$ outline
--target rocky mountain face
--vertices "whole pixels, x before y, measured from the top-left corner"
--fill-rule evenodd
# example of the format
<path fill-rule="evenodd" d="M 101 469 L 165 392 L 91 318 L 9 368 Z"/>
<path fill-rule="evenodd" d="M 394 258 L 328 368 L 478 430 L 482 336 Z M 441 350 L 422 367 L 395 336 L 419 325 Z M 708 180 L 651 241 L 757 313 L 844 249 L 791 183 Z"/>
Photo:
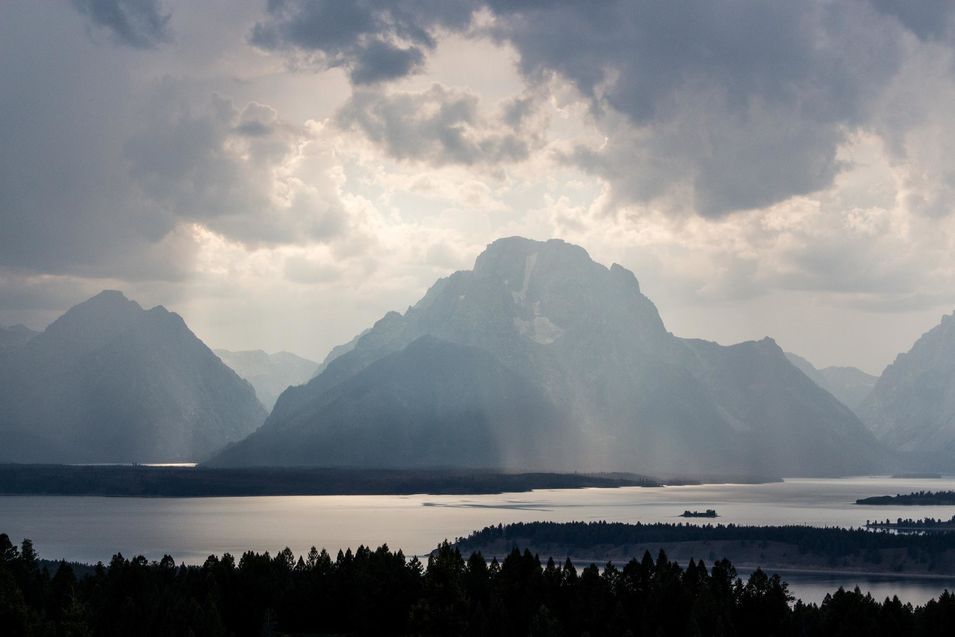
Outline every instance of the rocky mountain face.
<path fill-rule="evenodd" d="M 795 354 L 786 353 L 787 359 L 818 385 L 833 395 L 841 402 L 857 413 L 862 403 L 872 390 L 879 378 L 854 367 L 848 367 L 836 366 L 818 369 L 807 360 Z"/>
<path fill-rule="evenodd" d="M 213 352 L 228 366 L 252 385 L 258 398 L 267 410 L 271 410 L 280 394 L 289 387 L 305 383 L 314 375 L 320 365 L 316 362 L 309 360 L 288 352 L 281 352 L 269 354 L 261 350 L 235 351 L 217 349 Z"/>
<path fill-rule="evenodd" d="M 955 314 L 943 317 L 940 324 L 922 336 L 907 353 L 900 354 L 885 370 L 870 394 L 860 407 L 860 415 L 879 439 L 892 448 L 923 454 L 939 454 L 951 458 L 955 448 Z"/>
<path fill-rule="evenodd" d="M 0 354 L 0 462 L 158 462 L 199 460 L 254 431 L 266 416 L 250 385 L 222 363 L 188 328 L 182 318 L 160 306 L 145 310 L 118 292 L 106 291 L 74 307 L 23 346 Z"/>
<path fill-rule="evenodd" d="M 25 345 L 28 341 L 39 333 L 22 325 L 14 325 L 9 327 L 4 327 L 0 326 L 0 352 Z"/>
<path fill-rule="evenodd" d="M 485 467 L 703 473 L 720 472 L 800 475 L 841 474 L 872 470 L 887 461 L 884 451 L 853 413 L 795 369 L 770 339 L 728 347 L 677 338 L 667 331 L 653 303 L 642 294 L 635 275 L 617 264 L 607 268 L 593 261 L 582 248 L 556 240 L 538 242 L 516 237 L 495 241 L 477 258 L 474 268 L 440 280 L 406 314 L 388 313 L 305 385 L 284 392 L 262 430 L 213 458 L 212 464 L 313 464 L 383 466 L 438 466 L 458 462 L 448 448 L 466 448 L 467 465 Z"/>

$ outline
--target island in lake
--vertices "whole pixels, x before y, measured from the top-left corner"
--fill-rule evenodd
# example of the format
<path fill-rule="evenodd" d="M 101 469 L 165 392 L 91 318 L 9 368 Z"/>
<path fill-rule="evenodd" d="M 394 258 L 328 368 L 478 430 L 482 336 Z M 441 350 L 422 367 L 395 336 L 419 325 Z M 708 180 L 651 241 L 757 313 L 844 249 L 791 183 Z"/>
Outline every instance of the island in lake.
<path fill-rule="evenodd" d="M 680 517 L 689 518 L 714 518 L 718 517 L 716 511 L 712 509 L 708 509 L 704 511 L 694 511 L 686 510 L 682 513 Z"/>

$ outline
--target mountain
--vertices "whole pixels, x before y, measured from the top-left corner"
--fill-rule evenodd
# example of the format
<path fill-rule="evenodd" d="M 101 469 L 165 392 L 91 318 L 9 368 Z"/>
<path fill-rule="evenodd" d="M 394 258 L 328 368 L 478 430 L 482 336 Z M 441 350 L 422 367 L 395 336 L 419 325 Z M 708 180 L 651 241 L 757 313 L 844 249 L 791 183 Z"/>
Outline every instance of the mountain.
<path fill-rule="evenodd" d="M 231 351 L 217 348 L 214 353 L 228 366 L 252 385 L 258 398 L 267 410 L 271 410 L 280 394 L 288 387 L 303 384 L 311 378 L 319 367 L 318 363 L 287 352 L 269 354 L 261 350 L 241 351 Z"/>
<path fill-rule="evenodd" d="M 360 338 L 366 334 L 371 329 L 366 329 L 347 342 L 333 347 L 321 363 L 316 368 L 313 372 L 313 377 L 321 374 L 330 363 L 337 358 L 351 351 L 355 346 Z"/>
<path fill-rule="evenodd" d="M 227 367 L 188 329 L 182 318 L 160 306 L 146 310 L 116 291 L 106 291 L 71 309 L 23 346 L 0 353 L 0 462 L 63 462 L 67 463 L 192 461 L 202 459 L 226 444 L 248 435 L 264 421 L 265 413 L 251 386 Z"/>
<path fill-rule="evenodd" d="M 213 465 L 290 464 L 377 466 L 432 466 L 458 463 L 495 468 L 607 470 L 658 472 L 814 475 L 870 471 L 886 462 L 885 452 L 851 411 L 795 369 L 772 339 L 729 346 L 674 337 L 666 329 L 654 304 L 641 293 L 636 276 L 616 263 L 609 268 L 594 262 L 582 248 L 556 240 L 540 242 L 516 237 L 495 241 L 477 258 L 473 270 L 457 272 L 439 281 L 406 313 L 389 312 L 305 385 L 284 391 L 263 428 L 211 460 Z"/>
<path fill-rule="evenodd" d="M 836 366 L 818 369 L 804 358 L 792 353 L 786 352 L 786 358 L 818 385 L 830 393 L 856 413 L 863 401 L 869 394 L 879 378 L 854 367 L 848 367 Z"/>
<path fill-rule="evenodd" d="M 942 317 L 940 324 L 919 338 L 909 352 L 901 354 L 887 367 L 860 409 L 861 416 L 880 440 L 889 446 L 903 451 L 928 454 L 941 454 L 950 459 L 955 451 L 955 314 Z"/>
<path fill-rule="evenodd" d="M 305 422 L 292 421 L 273 431 L 253 433 L 247 441 L 226 451 L 233 464 L 256 465 L 260 464 L 433 467 L 486 467 L 488 458 L 498 458 L 504 466 L 550 466 L 550 459 L 561 457 L 555 441 L 568 441 L 575 433 L 571 422 L 550 402 L 544 393 L 527 379 L 504 367 L 489 352 L 424 336 L 404 348 L 375 361 L 322 396 L 301 417 Z M 320 428 L 308 427 L 310 419 L 331 424 Z M 554 469 L 567 467 L 558 462 Z"/>
<path fill-rule="evenodd" d="M 26 344 L 31 339 L 39 333 L 20 324 L 8 327 L 4 327 L 0 326 L 0 352 Z"/>

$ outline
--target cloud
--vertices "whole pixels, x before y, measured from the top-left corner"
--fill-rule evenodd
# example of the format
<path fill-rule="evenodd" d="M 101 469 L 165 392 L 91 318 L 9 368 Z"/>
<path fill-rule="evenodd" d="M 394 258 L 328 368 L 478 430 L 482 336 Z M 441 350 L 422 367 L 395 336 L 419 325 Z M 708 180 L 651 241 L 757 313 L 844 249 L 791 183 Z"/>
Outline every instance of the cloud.
<path fill-rule="evenodd" d="M 153 48 L 170 39 L 169 24 L 170 14 L 163 12 L 159 0 L 73 0 L 73 5 L 80 12 L 89 18 L 94 25 L 111 31 L 116 40 L 128 46 L 143 49 Z"/>
<path fill-rule="evenodd" d="M 434 31 L 441 28 L 462 30 L 469 22 L 475 5 L 467 0 L 408 0 L 393 2 L 370 0 L 339 1 L 335 0 L 270 0 L 266 19 L 256 23 L 251 32 L 250 41 L 263 50 L 280 52 L 289 55 L 294 65 L 319 69 L 344 68 L 353 83 L 363 85 L 395 79 L 421 71 L 426 53 L 436 46 Z"/>
<path fill-rule="evenodd" d="M 835 156 L 847 133 L 869 121 L 869 103 L 899 65 L 899 30 L 895 24 L 858 3 L 766 3 L 744 0 L 716 3 L 701 0 L 667 3 L 637 1 L 588 4 L 490 2 L 497 15 L 490 33 L 518 49 L 522 73 L 531 81 L 542 82 L 555 75 L 572 84 L 590 103 L 595 125 L 608 141 L 598 148 L 580 147 L 566 156 L 591 173 L 605 177 L 614 188 L 613 205 L 635 202 L 694 211 L 706 217 L 718 217 L 740 210 L 758 208 L 825 188 L 842 168 Z"/>
<path fill-rule="evenodd" d="M 941 39 L 951 35 L 952 26 L 952 19 L 955 14 L 955 5 L 948 0 L 922 0 L 918 2 L 901 2 L 894 0 L 871 0 L 872 4 L 879 11 L 896 18 L 920 38 L 925 40 L 936 39 Z"/>
<path fill-rule="evenodd" d="M 206 106 L 195 108 L 181 95 L 176 84 L 167 82 L 152 100 L 139 130 L 131 135 L 125 146 L 132 183 L 146 200 L 176 219 L 196 222 L 227 237 L 250 245 L 331 240 L 345 230 L 348 217 L 338 197 L 339 185 L 330 174 L 333 162 L 319 138 L 323 127 L 319 125 L 297 127 L 281 120 L 274 108 L 254 101 L 239 107 L 226 97 L 214 96 Z"/>
<path fill-rule="evenodd" d="M 525 124 L 531 120 L 530 105 L 524 100 L 509 101 L 498 118 L 488 118 L 480 112 L 478 96 L 466 91 L 452 89 L 436 84 L 422 92 L 387 92 L 370 90 L 357 90 L 337 113 L 336 120 L 342 128 L 357 130 L 395 159 L 420 161 L 436 166 L 455 164 L 470 166 L 481 164 L 495 165 L 524 160 L 541 140 L 541 131 Z"/>
<path fill-rule="evenodd" d="M 3 115 L 0 130 L 0 267 L 49 274 L 68 274 L 100 277 L 121 271 L 130 279 L 146 278 L 180 279 L 188 272 L 192 250 L 188 235 L 173 235 L 177 220 L 154 207 L 144 204 L 129 190 L 122 145 L 135 120 L 131 103 L 131 73 L 121 51 L 94 45 L 82 30 L 81 17 L 68 7 L 33 3 L 5 3 L 0 21 L 0 58 L 25 62 L 0 65 L 0 98 Z M 153 249 L 162 243 L 164 250 Z"/>

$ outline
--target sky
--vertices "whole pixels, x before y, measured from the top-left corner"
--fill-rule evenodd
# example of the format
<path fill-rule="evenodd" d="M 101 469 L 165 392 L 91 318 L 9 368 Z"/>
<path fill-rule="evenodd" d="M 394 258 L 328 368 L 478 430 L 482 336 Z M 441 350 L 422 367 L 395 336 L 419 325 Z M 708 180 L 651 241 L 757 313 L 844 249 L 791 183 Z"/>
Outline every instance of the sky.
<path fill-rule="evenodd" d="M 181 315 L 210 347 L 290 351 L 319 360 L 390 310 L 406 310 L 438 278 L 471 267 L 476 256 L 497 237 L 560 238 L 584 246 L 596 261 L 631 268 L 673 333 L 727 344 L 767 336 L 819 366 L 853 365 L 876 374 L 955 306 L 955 2 L 864 0 L 779 2 L 732 0 L 621 1 L 459 0 L 332 1 L 260 0 L 6 0 L 0 6 L 0 323 L 43 328 L 65 310 L 103 289 L 118 289 L 147 307 L 161 303 Z"/>

